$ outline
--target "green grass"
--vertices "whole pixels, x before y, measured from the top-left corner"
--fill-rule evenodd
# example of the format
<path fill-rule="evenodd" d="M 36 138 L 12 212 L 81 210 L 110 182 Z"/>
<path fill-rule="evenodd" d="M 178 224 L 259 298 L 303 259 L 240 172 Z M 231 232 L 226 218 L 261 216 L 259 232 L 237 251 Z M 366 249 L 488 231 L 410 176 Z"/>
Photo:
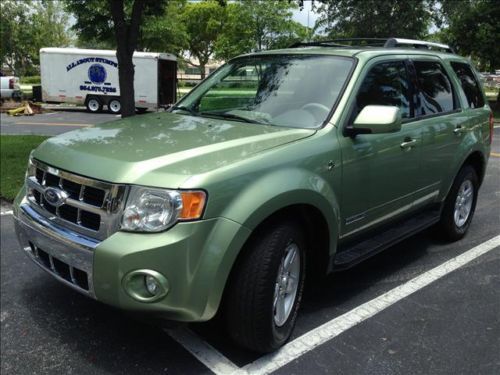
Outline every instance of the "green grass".
<path fill-rule="evenodd" d="M 29 136 L 2 135 L 0 138 L 0 197 L 8 201 L 12 201 L 21 187 L 23 182 L 27 166 L 28 157 L 31 150 L 37 147 L 43 141 L 48 137 L 27 135 Z"/>
<path fill-rule="evenodd" d="M 40 76 L 28 76 L 24 77 L 21 77 L 20 79 L 20 83 L 23 84 L 31 84 L 31 85 L 35 84 L 39 84 L 41 83 L 41 79 Z"/>

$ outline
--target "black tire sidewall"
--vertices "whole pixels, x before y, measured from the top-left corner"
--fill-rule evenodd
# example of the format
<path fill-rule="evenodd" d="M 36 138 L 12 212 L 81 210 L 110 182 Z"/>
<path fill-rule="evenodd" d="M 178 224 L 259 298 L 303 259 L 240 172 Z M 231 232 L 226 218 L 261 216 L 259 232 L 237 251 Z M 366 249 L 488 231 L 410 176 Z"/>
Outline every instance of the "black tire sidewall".
<path fill-rule="evenodd" d="M 273 334 L 273 340 L 277 348 L 284 344 L 290 336 L 294 328 L 304 288 L 306 265 L 305 242 L 300 230 L 296 230 L 295 233 L 288 243 L 282 247 L 281 254 L 276 270 L 274 280 L 277 279 L 279 267 L 283 256 L 288 245 L 294 243 L 298 245 L 300 256 L 300 278 L 297 292 L 291 312 L 285 324 L 279 327 L 275 324 L 274 320 L 273 301 L 271 301 L 271 305 L 270 314 L 271 318 L 270 320 L 271 330 Z M 274 292 L 273 297 L 274 299 Z"/>
<path fill-rule="evenodd" d="M 245 247 L 233 270 L 224 304 L 224 315 L 228 332 L 233 339 L 242 346 L 257 352 L 264 353 L 276 350 L 288 340 L 294 328 L 304 288 L 306 265 L 306 242 L 300 226 L 286 219 L 282 221 L 267 222 L 260 230 L 255 231 Z M 276 326 L 274 319 L 274 292 L 280 265 L 287 247 L 291 243 L 297 244 L 301 258 L 299 283 L 294 304 L 287 320 L 281 327 Z"/>
<path fill-rule="evenodd" d="M 115 114 L 119 114 L 121 111 L 121 103 L 120 101 L 116 99 L 113 99 L 108 102 L 108 109 L 110 113 Z M 114 111 L 111 106 L 111 104 L 113 101 L 117 101 L 120 105 L 120 109 L 118 111 Z"/>
<path fill-rule="evenodd" d="M 446 232 L 445 234 L 448 239 L 453 240 L 461 239 L 466 233 L 472 220 L 474 214 L 477 201 L 478 191 L 479 185 L 477 173 L 475 171 L 471 166 L 467 165 L 462 168 L 457 176 L 445 202 L 444 208 L 443 209 L 441 223 L 443 228 Z M 465 180 L 469 180 L 472 184 L 473 188 L 473 199 L 470 213 L 466 221 L 462 226 L 458 227 L 455 222 L 454 215 L 456 201 L 459 190 Z"/>
<path fill-rule="evenodd" d="M 102 103 L 100 100 L 94 97 L 89 99 L 88 98 L 86 105 L 87 110 L 92 113 L 97 113 L 101 111 L 102 111 L 103 104 Z M 93 100 L 97 101 L 99 105 L 96 111 L 91 109 L 89 103 Z"/>

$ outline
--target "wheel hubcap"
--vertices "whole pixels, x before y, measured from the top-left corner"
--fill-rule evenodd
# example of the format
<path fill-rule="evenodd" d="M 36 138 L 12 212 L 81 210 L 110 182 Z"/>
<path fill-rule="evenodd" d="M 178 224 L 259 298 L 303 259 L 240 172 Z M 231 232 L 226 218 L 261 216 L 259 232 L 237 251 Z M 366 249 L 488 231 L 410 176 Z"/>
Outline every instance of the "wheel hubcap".
<path fill-rule="evenodd" d="M 92 99 L 88 102 L 88 104 L 89 108 L 93 111 L 97 111 L 99 108 L 99 104 L 96 100 Z"/>
<path fill-rule="evenodd" d="M 281 261 L 275 286 L 273 310 L 274 314 L 274 323 L 279 327 L 283 326 L 290 316 L 296 297 L 298 289 L 300 277 L 300 268 L 301 264 L 299 247 L 295 243 L 291 243 L 287 247 Z"/>
<path fill-rule="evenodd" d="M 112 101 L 111 101 L 109 105 L 112 111 L 115 112 L 119 112 L 121 108 L 121 104 L 118 101 L 114 100 Z"/>
<path fill-rule="evenodd" d="M 455 204 L 454 215 L 454 220 L 457 227 L 462 227 L 467 221 L 471 213 L 474 194 L 474 188 L 470 180 L 465 180 L 461 185 L 458 192 Z"/>

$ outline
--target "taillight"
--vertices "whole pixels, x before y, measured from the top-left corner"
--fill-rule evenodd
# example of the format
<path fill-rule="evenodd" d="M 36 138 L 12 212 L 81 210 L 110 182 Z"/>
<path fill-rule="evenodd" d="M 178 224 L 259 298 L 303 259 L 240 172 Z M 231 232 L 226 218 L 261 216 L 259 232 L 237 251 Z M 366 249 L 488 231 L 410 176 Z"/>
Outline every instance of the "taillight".
<path fill-rule="evenodd" d="M 489 126 L 490 132 L 489 143 L 491 146 L 493 139 L 494 123 L 494 119 L 493 112 L 490 112 L 489 121 Z"/>
<path fill-rule="evenodd" d="M 10 78 L 9 81 L 9 89 L 14 89 L 14 78 Z"/>

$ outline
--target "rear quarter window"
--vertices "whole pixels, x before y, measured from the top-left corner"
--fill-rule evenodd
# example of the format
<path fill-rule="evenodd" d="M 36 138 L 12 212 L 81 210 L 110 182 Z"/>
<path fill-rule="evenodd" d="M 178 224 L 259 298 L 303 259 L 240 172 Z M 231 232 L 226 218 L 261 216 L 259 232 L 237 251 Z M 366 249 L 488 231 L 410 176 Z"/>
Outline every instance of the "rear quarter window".
<path fill-rule="evenodd" d="M 467 100 L 469 108 L 479 108 L 484 106 L 484 100 L 480 86 L 478 81 L 471 68 L 468 64 L 464 63 L 455 62 L 451 62 L 451 65 L 460 82 L 461 86 Z"/>
<path fill-rule="evenodd" d="M 417 97 L 418 104 L 416 109 L 419 116 L 431 115 L 453 111 L 455 108 L 455 99 L 451 82 L 443 67 L 439 62 L 429 61 L 413 61 L 415 68 L 419 89 Z"/>

